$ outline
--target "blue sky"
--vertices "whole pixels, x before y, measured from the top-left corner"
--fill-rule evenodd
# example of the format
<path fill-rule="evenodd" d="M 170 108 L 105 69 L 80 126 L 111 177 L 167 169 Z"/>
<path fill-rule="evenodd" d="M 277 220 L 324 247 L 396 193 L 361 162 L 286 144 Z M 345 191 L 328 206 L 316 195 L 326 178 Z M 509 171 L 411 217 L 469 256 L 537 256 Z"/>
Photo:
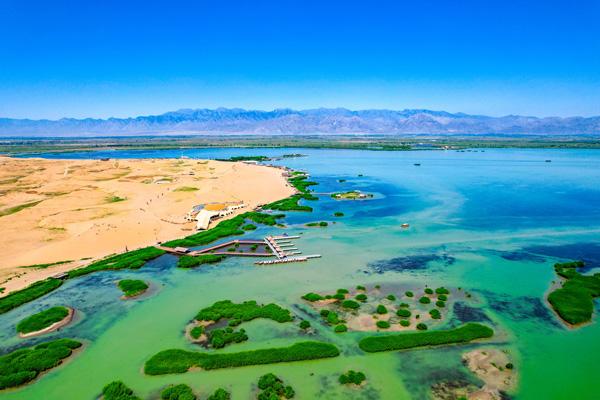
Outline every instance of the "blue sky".
<path fill-rule="evenodd" d="M 333 107 L 402 109 L 421 108 L 492 115 L 518 114 L 543 116 L 600 115 L 600 1 L 316 1 L 161 1 L 51 1 L 1 0 L 0 11 L 0 117 L 35 118 L 134 116 L 160 113 L 181 108 L 243 107 L 256 109 Z"/>

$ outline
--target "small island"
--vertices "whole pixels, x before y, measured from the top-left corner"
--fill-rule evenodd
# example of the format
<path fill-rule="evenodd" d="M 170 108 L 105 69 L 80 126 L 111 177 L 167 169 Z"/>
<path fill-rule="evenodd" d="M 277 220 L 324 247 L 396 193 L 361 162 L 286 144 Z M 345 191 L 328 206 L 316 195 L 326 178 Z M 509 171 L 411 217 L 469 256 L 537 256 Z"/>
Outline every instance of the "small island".
<path fill-rule="evenodd" d="M 563 263 L 556 263 L 554 267 L 556 274 L 563 280 L 548 294 L 548 301 L 553 309 L 564 322 L 572 327 L 587 323 L 591 321 L 594 308 L 594 299 L 600 296 L 600 272 L 593 275 L 583 275 L 576 270 L 585 266 L 583 260 Z"/>
<path fill-rule="evenodd" d="M 71 339 L 59 339 L 53 341 L 42 343 L 35 346 L 21 348 L 4 355 L 0 356 L 0 390 L 20 386 L 30 382 L 37 378 L 39 374 L 47 370 L 57 367 L 77 349 L 82 346 L 82 343 Z"/>
<path fill-rule="evenodd" d="M 285 385 L 282 379 L 272 373 L 265 374 L 259 378 L 258 385 L 259 392 L 257 395 L 257 400 L 286 399 L 292 399 L 295 395 L 295 391 L 291 386 Z"/>
<path fill-rule="evenodd" d="M 331 194 L 331 198 L 338 200 L 361 200 L 370 199 L 374 197 L 373 194 L 368 193 L 364 193 L 360 191 L 356 190 L 352 191 L 335 193 Z"/>
<path fill-rule="evenodd" d="M 25 338 L 41 335 L 55 331 L 67 325 L 72 321 L 74 313 L 73 309 L 69 307 L 59 306 L 55 306 L 32 315 L 19 322 L 16 327 L 20 337 Z"/>
<path fill-rule="evenodd" d="M 124 299 L 130 299 L 139 296 L 145 292 L 149 287 L 147 283 L 141 280 L 131 280 L 125 279 L 127 280 L 120 280 L 117 285 L 122 290 L 124 294 L 122 297 Z"/>

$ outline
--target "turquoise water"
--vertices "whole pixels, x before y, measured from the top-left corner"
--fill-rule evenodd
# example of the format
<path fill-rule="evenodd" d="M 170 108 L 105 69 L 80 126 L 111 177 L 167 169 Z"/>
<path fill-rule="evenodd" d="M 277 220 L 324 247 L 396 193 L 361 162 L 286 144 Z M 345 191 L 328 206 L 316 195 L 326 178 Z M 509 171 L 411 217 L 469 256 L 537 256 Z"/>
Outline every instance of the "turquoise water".
<path fill-rule="evenodd" d="M 0 394 L 7 399 L 94 399 L 104 384 L 120 378 L 140 395 L 153 399 L 166 384 L 186 382 L 203 395 L 220 386 L 228 387 L 237 399 L 248 399 L 260 374 L 273 371 L 295 387 L 298 399 L 425 399 L 431 385 L 444 380 L 480 383 L 460 362 L 461 353 L 490 343 L 371 355 L 365 355 L 355 346 L 362 333 L 334 335 L 299 298 L 308 291 L 333 291 L 340 287 L 381 284 L 384 290 L 400 293 L 405 289 L 440 285 L 467 290 L 474 296 L 467 302 L 455 303 L 444 323 L 450 327 L 472 319 L 492 325 L 497 333 L 491 344 L 509 350 L 519 374 L 520 386 L 513 396 L 518 399 L 595 399 L 600 388 L 594 355 L 600 355 L 600 326 L 596 322 L 573 331 L 564 328 L 545 304 L 545 295 L 555 277 L 551 264 L 561 259 L 584 258 L 591 270 L 600 266 L 600 152 L 592 150 L 520 150 L 385 152 L 291 149 L 187 149 L 179 150 L 90 152 L 43 156 L 58 158 L 151 158 L 164 157 L 223 158 L 235 155 L 279 155 L 300 152 L 308 157 L 284 159 L 275 163 L 309 171 L 321 200 L 307 203 L 315 208 L 314 213 L 288 213 L 285 229 L 261 227 L 245 236 L 255 238 L 275 233 L 301 234 L 298 245 L 305 254 L 322 254 L 321 260 L 258 269 L 250 259 L 230 259 L 217 265 L 190 271 L 176 270 L 174 256 L 162 256 L 138 271 L 102 272 L 71 281 L 52 294 L 0 316 L 0 336 L 3 351 L 57 337 L 71 337 L 85 340 L 85 349 L 68 363 L 48 373 L 32 385 Z M 200 308 L 222 299 L 272 301 L 290 308 L 299 316 L 310 319 L 317 332 L 309 338 L 334 342 L 344 351 L 337 359 L 155 377 L 145 377 L 141 372 L 144 361 L 157 352 L 171 347 L 197 349 L 182 336 L 184 327 Z M 41 339 L 21 340 L 14 335 L 15 322 L 35 311 L 56 304 L 68 304 L 81 312 L 73 325 Z M 291 324 L 278 324 L 271 321 L 254 321 L 245 325 L 250 341 L 230 346 L 223 352 L 289 344 L 308 337 Z M 121 302 L 115 280 L 134 277 L 151 281 L 151 293 L 137 300 Z M 369 382 L 363 390 L 341 389 L 336 377 L 349 368 L 365 371 Z M 328 197 L 330 192 L 356 189 L 376 194 L 374 200 L 338 202 Z M 322 220 L 333 222 L 326 229 L 305 228 L 303 223 Z M 344 211 L 344 218 L 332 217 L 335 211 Z M 411 229 L 399 228 L 406 221 Z"/>

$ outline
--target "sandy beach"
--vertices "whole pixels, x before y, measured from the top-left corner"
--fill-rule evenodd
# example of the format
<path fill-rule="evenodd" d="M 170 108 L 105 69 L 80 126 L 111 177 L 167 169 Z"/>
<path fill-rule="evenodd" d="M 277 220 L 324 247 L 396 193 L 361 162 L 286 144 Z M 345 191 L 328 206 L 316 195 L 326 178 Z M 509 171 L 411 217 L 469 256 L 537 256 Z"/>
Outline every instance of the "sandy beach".
<path fill-rule="evenodd" d="M 251 210 L 257 206 L 287 197 L 295 191 L 287 182 L 281 169 L 250 164 L 187 159 L 102 160 L 74 160 L 22 159 L 0 157 L 0 249 L 0 287 L 5 288 L 3 295 L 24 287 L 40 279 L 87 264 L 91 260 L 195 233 L 195 223 L 186 221 L 185 216 L 194 205 L 211 203 L 242 202 L 246 205 L 226 218 Z M 44 268 L 18 268 L 23 266 L 64 262 Z"/>

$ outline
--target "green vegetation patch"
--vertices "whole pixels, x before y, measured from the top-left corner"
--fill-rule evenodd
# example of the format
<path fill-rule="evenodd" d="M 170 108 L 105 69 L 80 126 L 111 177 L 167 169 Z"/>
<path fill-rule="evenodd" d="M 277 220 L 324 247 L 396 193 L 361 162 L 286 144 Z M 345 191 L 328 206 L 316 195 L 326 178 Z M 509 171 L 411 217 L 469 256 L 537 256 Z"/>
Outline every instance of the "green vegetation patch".
<path fill-rule="evenodd" d="M 225 255 L 203 254 L 198 256 L 194 256 L 184 255 L 179 257 L 177 265 L 178 268 L 193 268 L 201 265 L 208 264 L 212 264 L 217 263 L 225 259 L 226 257 Z"/>
<path fill-rule="evenodd" d="M 229 300 L 223 300 L 215 303 L 211 306 L 203 309 L 196 315 L 195 319 L 199 321 L 212 321 L 217 322 L 223 318 L 239 320 L 243 322 L 252 320 L 256 318 L 264 318 L 273 320 L 280 323 L 289 322 L 293 319 L 290 311 L 281 307 L 276 304 L 272 303 L 265 305 L 258 305 L 256 301 L 247 301 L 237 304 Z"/>
<path fill-rule="evenodd" d="M 201 246 L 229 236 L 241 235 L 245 232 L 241 227 L 246 223 L 245 220 L 250 220 L 256 223 L 272 226 L 277 224 L 277 220 L 284 217 L 284 214 L 270 214 L 255 212 L 247 212 L 230 219 L 221 221 L 213 228 L 186 237 L 182 239 L 176 239 L 163 244 L 168 247 L 188 247 Z"/>
<path fill-rule="evenodd" d="M 554 267 L 557 274 L 565 279 L 561 287 L 555 290 L 549 294 L 548 300 L 552 307 L 563 320 L 570 324 L 575 325 L 587 322 L 591 320 L 594 309 L 593 299 L 600 296 L 600 272 L 590 276 L 581 274 L 575 270 L 585 265 L 581 260 L 567 263 L 557 263 Z"/>
<path fill-rule="evenodd" d="M 38 200 L 40 201 L 35 201 L 26 203 L 16 206 L 4 209 L 5 210 L 0 210 L 0 217 L 2 217 L 10 215 L 18 212 L 28 208 L 33 207 L 42 202 L 44 200 Z"/>
<path fill-rule="evenodd" d="M 284 385 L 284 381 L 272 373 L 268 373 L 260 377 L 258 383 L 258 387 L 260 391 L 257 396 L 257 400 L 271 400 L 275 399 L 278 400 L 283 398 L 287 399 L 291 399 L 295 396 L 295 392 L 293 388 L 288 385 Z"/>
<path fill-rule="evenodd" d="M 18 267 L 18 268 L 33 269 L 45 269 L 52 266 L 60 265 L 70 263 L 74 260 L 63 260 L 65 261 L 61 261 L 50 263 L 40 264 L 36 264 Z"/>
<path fill-rule="evenodd" d="M 230 393 L 225 390 L 226 389 L 219 388 L 212 394 L 206 399 L 209 400 L 229 400 L 232 398 L 231 397 Z"/>
<path fill-rule="evenodd" d="M 141 280 L 133 280 L 127 279 L 125 280 L 121 280 L 118 282 L 118 286 L 123 292 L 125 297 L 133 297 L 141 294 L 145 292 L 149 287 L 147 283 Z"/>
<path fill-rule="evenodd" d="M 74 278 L 98 271 L 109 270 L 132 269 L 140 269 L 145 263 L 162 255 L 165 254 L 165 251 L 154 247 L 147 247 L 144 248 L 112 256 L 106 258 L 95 262 L 83 268 L 76 269 L 68 272 L 68 278 Z"/>
<path fill-rule="evenodd" d="M 376 326 L 381 329 L 386 329 L 390 328 L 390 322 L 381 320 L 376 322 Z"/>
<path fill-rule="evenodd" d="M 177 385 L 173 385 L 166 388 L 161 392 L 161 400 L 196 400 L 196 397 L 192 390 L 188 385 L 184 384 L 179 384 Z"/>
<path fill-rule="evenodd" d="M 339 376 L 339 383 L 342 384 L 348 384 L 361 385 L 366 379 L 366 378 L 365 374 L 359 371 L 350 370 L 345 373 Z"/>
<path fill-rule="evenodd" d="M 311 292 L 302 296 L 302 299 L 311 302 L 319 301 L 324 299 L 324 297 L 319 294 Z"/>
<path fill-rule="evenodd" d="M 217 349 L 222 348 L 230 344 L 235 343 L 240 343 L 249 339 L 244 329 L 240 329 L 239 331 L 235 331 L 232 327 L 227 327 L 222 329 L 213 329 L 208 332 L 208 341 L 211 347 Z"/>
<path fill-rule="evenodd" d="M 108 384 L 104 387 L 102 392 L 102 396 L 104 400 L 142 400 L 134 394 L 134 392 L 121 381 L 115 381 Z"/>
<path fill-rule="evenodd" d="M 348 329 L 346 325 L 344 324 L 340 324 L 335 326 L 334 331 L 336 333 L 343 333 L 347 332 Z"/>
<path fill-rule="evenodd" d="M 342 303 L 342 307 L 344 308 L 356 310 L 356 309 L 360 308 L 360 304 L 358 302 L 351 300 L 344 300 Z"/>
<path fill-rule="evenodd" d="M 34 300 L 56 289 L 62 285 L 63 281 L 58 279 L 48 278 L 42 281 L 39 281 L 21 290 L 13 292 L 4 297 L 0 298 L 0 314 L 5 313 L 21 305 Z"/>
<path fill-rule="evenodd" d="M 117 196 L 113 195 L 105 198 L 105 201 L 108 203 L 112 203 L 121 202 L 126 200 L 126 198 L 124 198 Z"/>
<path fill-rule="evenodd" d="M 375 352 L 399 350 L 428 346 L 435 346 L 449 344 L 469 342 L 478 339 L 493 337 L 493 330 L 487 326 L 475 323 L 468 323 L 455 329 L 424 332 L 419 332 L 403 333 L 392 335 L 367 337 L 360 340 L 359 346 L 363 351 L 370 352 Z"/>
<path fill-rule="evenodd" d="M 174 188 L 174 192 L 192 192 L 200 190 L 196 187 L 188 186 L 183 186 L 175 189 Z"/>
<path fill-rule="evenodd" d="M 245 231 L 252 231 L 257 229 L 257 226 L 253 224 L 247 224 L 241 227 Z"/>
<path fill-rule="evenodd" d="M 69 310 L 67 307 L 60 306 L 56 306 L 32 315 L 20 321 L 16 327 L 18 332 L 24 334 L 39 331 L 48 327 L 55 323 L 60 321 L 67 317 Z"/>
<path fill-rule="evenodd" d="M 335 212 L 333 215 L 336 217 L 344 217 L 345 214 L 342 212 Z"/>
<path fill-rule="evenodd" d="M 80 347 L 81 343 L 77 341 L 69 339 L 60 339 L 58 340 L 42 343 L 35 346 L 18 349 L 10 353 L 0 356 L 0 389 L 3 389 L 22 385 L 33 380 L 42 372 L 58 366 L 63 360 L 71 355 L 73 350 Z"/>
<path fill-rule="evenodd" d="M 322 221 L 320 222 L 314 222 L 306 223 L 305 226 L 310 227 L 326 227 L 328 226 L 328 222 Z"/>
<path fill-rule="evenodd" d="M 332 344 L 313 341 L 300 342 L 288 347 L 271 348 L 234 353 L 226 353 L 212 354 L 175 349 L 161 351 L 149 359 L 144 366 L 145 373 L 149 375 L 157 375 L 186 372 L 193 367 L 199 367 L 207 370 L 287 362 L 300 361 L 334 357 L 340 354 L 338 348 Z"/>

